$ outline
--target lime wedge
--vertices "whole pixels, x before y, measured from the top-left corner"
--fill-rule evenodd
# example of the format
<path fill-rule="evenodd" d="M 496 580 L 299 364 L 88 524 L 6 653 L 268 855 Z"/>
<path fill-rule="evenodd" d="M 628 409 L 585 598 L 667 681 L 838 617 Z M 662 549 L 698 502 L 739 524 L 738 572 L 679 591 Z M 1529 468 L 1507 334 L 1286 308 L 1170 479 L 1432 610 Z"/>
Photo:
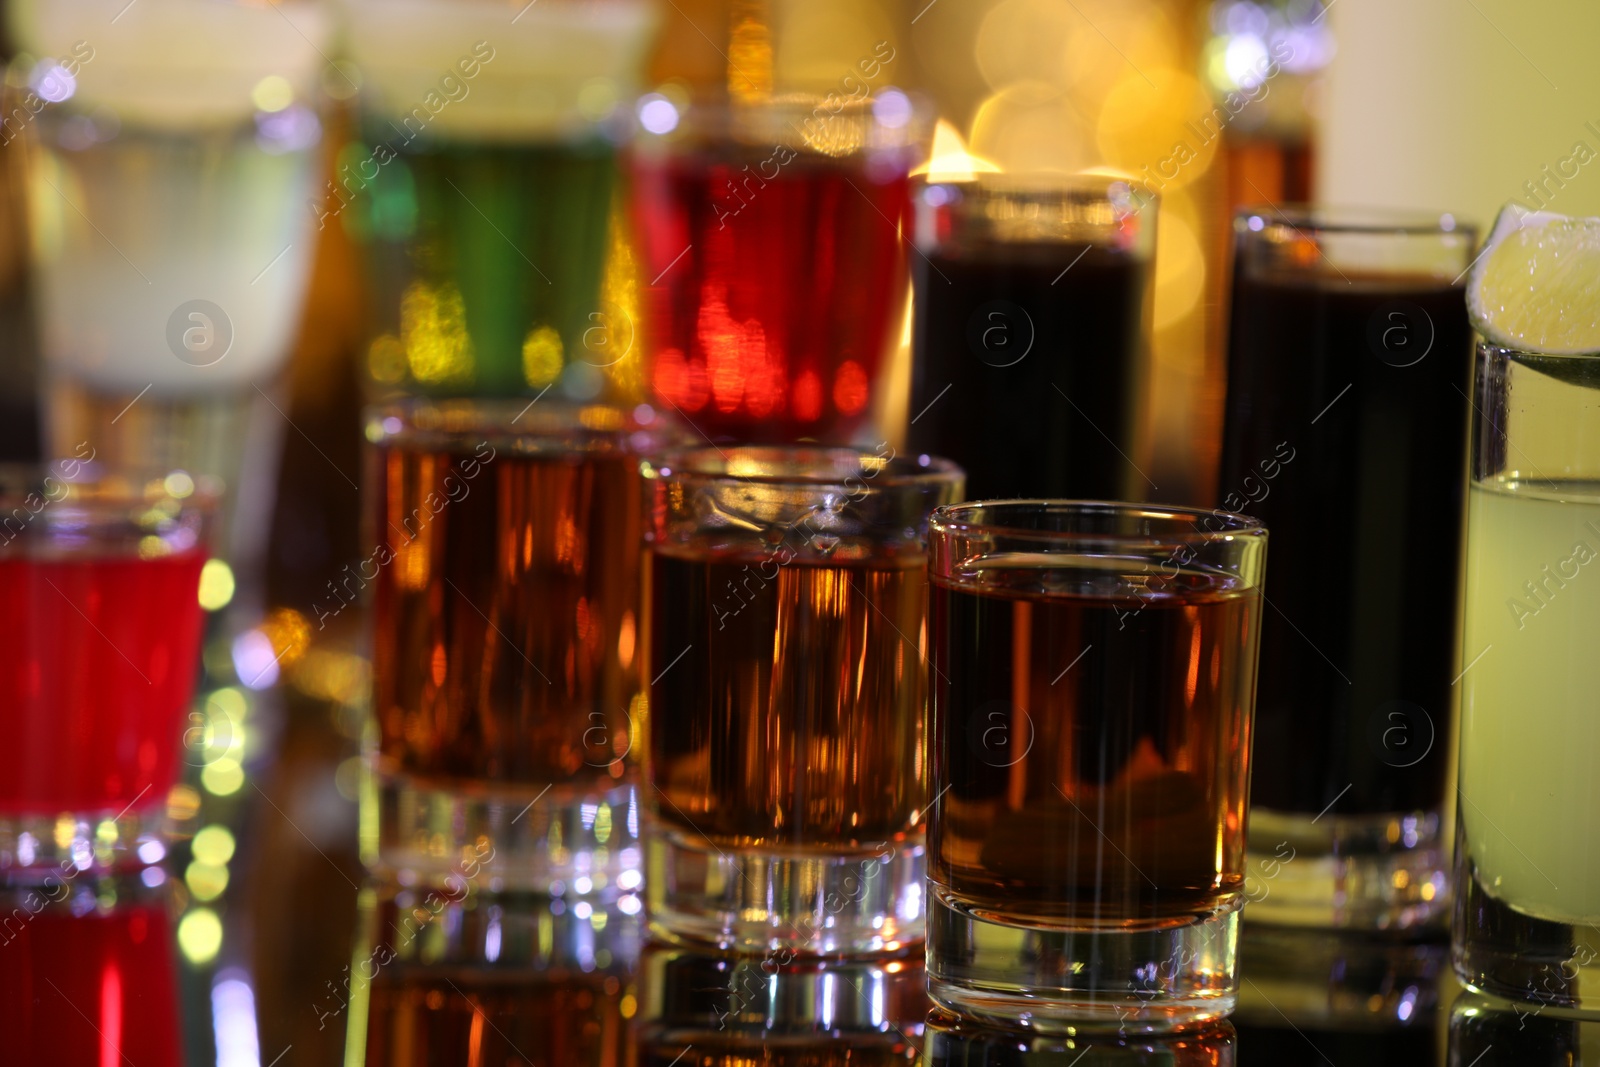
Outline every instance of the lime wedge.
<path fill-rule="evenodd" d="M 1600 218 L 1576 218 L 1545 212 L 1531 212 L 1512 202 L 1501 211 L 1484 251 L 1474 265 L 1466 294 L 1473 324 L 1488 341 L 1509 348 L 1548 355 L 1572 355 L 1600 352 Z"/>

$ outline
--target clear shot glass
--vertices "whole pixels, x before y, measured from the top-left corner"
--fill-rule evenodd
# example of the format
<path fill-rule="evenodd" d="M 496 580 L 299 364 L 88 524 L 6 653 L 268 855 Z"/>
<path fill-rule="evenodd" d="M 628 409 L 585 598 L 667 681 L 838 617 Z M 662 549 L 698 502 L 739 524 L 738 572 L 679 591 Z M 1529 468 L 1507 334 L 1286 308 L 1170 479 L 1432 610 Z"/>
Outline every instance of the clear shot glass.
<path fill-rule="evenodd" d="M 948 456 L 967 471 L 970 495 L 984 499 L 1035 496 L 1137 500 L 1152 489 L 1138 465 L 1142 398 L 1146 386 L 1154 251 L 1158 205 L 1155 195 L 1134 183 L 1103 176 L 983 174 L 959 181 L 922 181 L 912 188 L 914 255 L 910 259 L 914 288 L 909 448 Z"/>
<path fill-rule="evenodd" d="M 642 522 L 639 462 L 661 440 L 641 410 L 512 401 L 416 401 L 368 410 L 370 552 L 357 581 L 373 586 L 372 786 L 364 819 L 363 858 L 381 875 L 448 878 L 466 864 L 485 867 L 497 887 L 585 893 L 626 889 L 639 874 L 638 821 L 633 776 L 642 730 L 640 556 Z"/>
<path fill-rule="evenodd" d="M 204 613 L 197 597 L 219 493 L 213 484 L 182 471 L 148 473 L 117 470 L 73 458 L 34 468 L 0 468 L 0 685 L 0 865 L 0 880 L 28 882 L 139 866 L 162 856 L 167 797 L 177 780 L 200 658 Z"/>
<path fill-rule="evenodd" d="M 1397 931 L 1441 927 L 1448 914 L 1450 756 L 1457 695 L 1460 582 L 1472 344 L 1462 280 L 1476 245 L 1475 229 L 1449 215 L 1289 206 L 1243 210 L 1236 218 L 1227 401 L 1218 493 L 1220 507 L 1255 514 L 1272 530 L 1274 563 L 1262 592 L 1272 606 L 1263 617 L 1250 840 L 1248 921 L 1308 927 Z"/>
<path fill-rule="evenodd" d="M 1235 946 L 1244 890 L 1245 817 L 1266 531 L 1255 519 L 1228 513 L 1095 502 L 1001 501 L 942 507 L 930 520 L 929 672 L 933 727 L 929 867 L 928 961 L 930 994 L 938 1005 L 965 1017 L 1050 1029 L 1099 1025 L 1160 1030 L 1220 1016 L 1232 1009 L 1236 994 Z"/>
<path fill-rule="evenodd" d="M 923 815 L 929 798 L 925 739 L 924 632 L 927 515 L 961 495 L 962 472 L 944 460 L 844 449 L 751 447 L 686 451 L 649 466 L 649 706 L 647 897 L 652 931 L 670 940 L 744 950 L 834 954 L 891 951 L 922 939 L 924 907 Z"/>
<path fill-rule="evenodd" d="M 1589 1016 L 1599 1015 L 1600 926 L 1600 779 L 1593 766 L 1597 728 L 1594 704 L 1600 669 L 1592 644 L 1600 622 L 1600 580 L 1593 561 L 1600 555 L 1600 437 L 1600 353 L 1564 356 L 1538 355 L 1483 343 L 1478 346 L 1471 484 L 1468 507 L 1456 852 L 1457 891 L 1453 935 L 1454 970 L 1464 983 L 1481 992 Z"/>

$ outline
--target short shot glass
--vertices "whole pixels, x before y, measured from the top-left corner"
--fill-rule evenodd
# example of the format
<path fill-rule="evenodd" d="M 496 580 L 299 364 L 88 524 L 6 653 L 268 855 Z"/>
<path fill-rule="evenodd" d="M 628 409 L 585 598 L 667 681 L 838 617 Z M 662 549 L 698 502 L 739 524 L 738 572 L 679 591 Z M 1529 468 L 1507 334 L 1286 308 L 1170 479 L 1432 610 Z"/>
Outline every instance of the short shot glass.
<path fill-rule="evenodd" d="M 957 1015 L 1043 1029 L 1103 1025 L 1157 1031 L 1222 1016 L 1235 1004 L 1237 927 L 1243 892 L 1247 787 L 1266 530 L 1255 520 L 1235 514 L 1115 503 L 1026 501 L 970 502 L 936 511 L 930 521 L 929 675 L 933 726 L 929 862 L 928 965 L 931 997 Z"/>
<path fill-rule="evenodd" d="M 647 782 L 646 897 L 653 934 L 675 943 L 756 952 L 838 955 L 894 951 L 922 940 L 924 911 L 923 817 L 928 799 L 924 675 L 927 515 L 961 493 L 962 472 L 943 459 L 894 457 L 892 450 L 743 447 L 686 451 L 645 467 L 649 498 L 648 657 L 650 719 Z"/>
<path fill-rule="evenodd" d="M 490 400 L 416 400 L 369 409 L 366 419 L 373 612 L 373 728 L 370 732 L 371 785 L 363 818 L 363 859 L 379 875 L 435 881 L 481 868 L 496 888 L 553 892 L 612 892 L 637 886 L 639 855 L 633 774 L 643 723 L 640 632 L 641 455 L 662 441 L 648 408 Z"/>
<path fill-rule="evenodd" d="M 163 855 L 168 795 L 177 781 L 192 695 L 199 673 L 204 617 L 198 594 L 220 487 L 182 471 L 136 472 L 69 457 L 40 467 L 0 467 L 0 675 L 0 881 L 26 883 L 88 871 L 103 873 L 144 865 Z"/>

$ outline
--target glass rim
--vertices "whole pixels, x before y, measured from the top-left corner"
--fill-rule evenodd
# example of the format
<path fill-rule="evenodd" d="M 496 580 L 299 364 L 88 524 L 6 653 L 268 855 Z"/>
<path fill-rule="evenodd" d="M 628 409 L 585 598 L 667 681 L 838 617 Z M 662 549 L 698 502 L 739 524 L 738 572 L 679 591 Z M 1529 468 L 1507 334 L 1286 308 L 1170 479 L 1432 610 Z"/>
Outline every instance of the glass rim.
<path fill-rule="evenodd" d="M 1468 237 L 1475 245 L 1480 229 L 1477 223 L 1453 212 L 1371 206 L 1298 202 L 1280 204 L 1268 203 L 1242 205 L 1234 214 L 1233 225 L 1237 233 L 1257 233 L 1248 224 L 1252 217 L 1292 227 L 1296 231 L 1331 234 L 1362 234 L 1376 236 L 1388 235 L 1406 237 L 1459 235 Z"/>
<path fill-rule="evenodd" d="M 967 501 L 935 508 L 928 519 L 930 540 L 937 535 L 962 534 L 985 534 L 1064 545 L 1113 543 L 1132 546 L 1157 546 L 1175 543 L 1202 544 L 1245 539 L 1266 540 L 1269 530 L 1261 520 L 1243 513 L 1179 505 L 1079 499 L 1016 498 Z M 979 509 L 1000 509 L 1040 514 L 1092 515 L 1154 518 L 1171 524 L 1171 530 L 1139 534 L 1105 531 L 1059 530 L 1015 525 L 1002 521 L 962 521 L 961 516 Z M 1216 529 L 1199 529 L 1199 523 L 1207 519 L 1223 523 Z"/>
<path fill-rule="evenodd" d="M 675 430 L 666 417 L 648 406 L 559 400 L 541 402 L 538 398 L 406 397 L 369 404 L 361 410 L 364 440 L 377 447 L 410 448 L 452 445 L 476 440 L 502 444 L 514 451 L 537 452 L 553 446 L 580 449 L 625 444 L 638 433 L 671 435 Z M 640 417 L 640 407 L 649 408 L 649 420 Z"/>
<path fill-rule="evenodd" d="M 809 118 L 825 123 L 836 119 L 852 124 L 868 134 L 847 153 L 908 150 L 921 147 L 931 135 L 937 113 L 931 99 L 911 88 L 887 83 L 860 96 L 831 92 L 787 92 L 752 101 L 691 99 L 674 100 L 655 90 L 634 98 L 627 122 L 627 142 L 634 153 L 684 146 L 730 143 L 749 146 L 801 148 L 824 155 L 837 154 L 820 141 L 811 144 L 800 124 Z M 644 124 L 643 109 L 654 101 L 664 101 L 674 112 L 671 126 L 657 131 Z M 895 123 L 878 114 L 877 105 L 893 92 L 905 100 L 905 111 Z M 839 101 L 837 109 L 829 107 L 830 99 Z"/>
<path fill-rule="evenodd" d="M 1476 350 L 1480 354 L 1485 353 L 1501 355 L 1537 370 L 1535 363 L 1542 361 L 1561 361 L 1565 360 L 1582 361 L 1600 360 L 1600 349 L 1582 352 L 1548 352 L 1508 345 L 1480 336 L 1477 341 Z"/>
<path fill-rule="evenodd" d="M 808 489 L 842 486 L 851 479 L 862 480 L 867 491 L 946 485 L 965 479 L 965 471 L 951 460 L 922 454 L 911 459 L 896 452 L 886 458 L 864 448 L 821 445 L 742 445 L 719 448 L 715 445 L 673 449 L 643 463 L 645 478 L 705 486 L 714 485 L 737 486 L 754 485 Z M 731 473 L 725 469 L 735 454 L 757 462 L 788 463 L 799 469 L 777 474 L 753 473 Z M 857 461 L 855 469 L 850 471 L 838 463 L 849 458 Z M 823 467 L 827 459 L 835 462 L 831 468 Z M 805 462 L 803 457 L 815 457 L 816 462 Z"/>
<path fill-rule="evenodd" d="M 947 187 L 961 191 L 976 190 L 987 196 L 1011 195 L 1020 198 L 1041 198 L 1079 193 L 1096 194 L 1110 200 L 1119 185 L 1125 187 L 1129 195 L 1141 203 L 1159 200 L 1159 193 L 1133 176 L 1087 170 L 1074 172 L 1038 171 L 996 171 L 944 176 L 927 172 L 910 176 L 914 191 L 935 187 Z"/>

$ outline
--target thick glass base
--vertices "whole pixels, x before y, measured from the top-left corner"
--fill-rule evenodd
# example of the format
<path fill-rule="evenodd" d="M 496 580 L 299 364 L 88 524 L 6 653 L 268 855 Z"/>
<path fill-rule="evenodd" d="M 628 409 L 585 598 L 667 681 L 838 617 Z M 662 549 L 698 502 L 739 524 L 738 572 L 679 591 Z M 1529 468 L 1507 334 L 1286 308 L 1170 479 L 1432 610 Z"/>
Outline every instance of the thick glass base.
<path fill-rule="evenodd" d="M 651 933 L 669 943 L 757 953 L 786 950 L 797 955 L 845 956 L 896 951 L 922 940 L 924 932 L 924 893 L 925 851 L 921 838 L 859 851 L 780 852 L 741 848 L 722 849 L 659 825 L 647 836 L 646 893 Z"/>
<path fill-rule="evenodd" d="M 104 875 L 124 872 L 157 863 L 166 856 L 172 838 L 183 831 L 168 818 L 163 803 L 123 812 L 39 814 L 0 813 L 0 885 L 40 885 L 51 879 L 70 880 L 81 874 Z"/>
<path fill-rule="evenodd" d="M 1452 965 L 1459 980 L 1471 991 L 1538 1006 L 1533 1009 L 1586 1020 L 1600 1017 L 1600 922 L 1586 927 L 1530 917 L 1490 894 L 1478 880 L 1463 847 L 1458 870 L 1459 885 L 1452 945 Z"/>
<path fill-rule="evenodd" d="M 1233 1010 L 1237 993 L 1235 961 L 1240 901 L 1235 901 L 1191 922 L 1155 929 L 1063 929 L 1016 925 L 975 909 L 938 885 L 930 885 L 928 932 L 929 997 L 939 1006 L 962 1017 L 1053 1033 L 1069 1033 L 1081 1028 L 1158 1033 L 1219 1018 Z"/>
<path fill-rule="evenodd" d="M 1025 1065 L 1029 1067 L 1235 1067 L 1237 1043 L 1233 1027 L 1227 1019 L 1219 1019 L 1204 1026 L 1157 1034 L 1076 1029 L 1071 1033 L 1038 1033 L 979 1023 L 935 1009 L 929 1013 L 925 1025 L 925 1067 L 973 1067 L 995 1065 Z"/>
<path fill-rule="evenodd" d="M 1440 816 L 1423 812 L 1368 816 L 1311 815 L 1256 809 L 1250 813 L 1246 874 L 1247 922 L 1359 931 L 1420 931 L 1443 928 L 1449 916 L 1449 850 L 1442 837 Z"/>
<path fill-rule="evenodd" d="M 538 788 L 480 788 L 467 795 L 402 777 L 372 774 L 362 801 L 362 859 L 375 875 L 404 885 L 437 884 L 460 878 L 486 889 L 548 893 L 605 894 L 635 890 L 641 882 L 637 795 L 630 784 L 595 793 Z"/>

